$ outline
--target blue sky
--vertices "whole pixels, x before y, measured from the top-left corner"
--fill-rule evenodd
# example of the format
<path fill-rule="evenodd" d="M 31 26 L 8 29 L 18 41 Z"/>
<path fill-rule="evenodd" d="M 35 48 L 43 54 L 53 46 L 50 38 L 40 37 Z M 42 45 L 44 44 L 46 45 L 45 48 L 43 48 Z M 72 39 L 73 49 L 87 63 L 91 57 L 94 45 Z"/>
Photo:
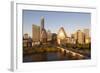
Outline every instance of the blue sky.
<path fill-rule="evenodd" d="M 40 26 L 40 20 L 42 16 L 44 16 L 45 22 L 45 29 L 48 30 L 49 30 L 53 33 L 57 33 L 60 27 L 64 27 L 65 30 L 68 35 L 70 36 L 70 34 L 75 32 L 75 31 L 79 29 L 83 29 L 87 28 L 90 29 L 91 23 L 91 15 L 90 13 L 86 13 L 72 12 L 63 12 L 49 11 L 44 11 L 30 10 L 23 10 L 23 34 L 26 33 L 28 33 L 31 37 L 32 35 L 32 24 L 36 24 L 36 25 Z"/>

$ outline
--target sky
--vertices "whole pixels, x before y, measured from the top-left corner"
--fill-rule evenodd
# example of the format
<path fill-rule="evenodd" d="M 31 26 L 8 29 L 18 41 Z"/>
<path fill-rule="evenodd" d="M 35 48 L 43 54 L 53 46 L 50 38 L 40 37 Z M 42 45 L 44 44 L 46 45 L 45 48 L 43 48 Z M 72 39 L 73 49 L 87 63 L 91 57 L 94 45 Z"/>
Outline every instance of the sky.
<path fill-rule="evenodd" d="M 44 23 L 46 31 L 50 30 L 52 34 L 53 33 L 58 33 L 58 29 L 59 31 L 60 27 L 63 27 L 66 33 L 66 34 L 70 36 L 70 34 L 71 34 L 78 30 L 87 29 L 87 28 L 90 29 L 91 25 L 91 14 L 89 13 L 84 13 L 80 12 L 82 13 L 76 12 L 62 12 L 50 11 L 46 11 L 32 10 L 23 10 L 23 17 L 22 15 L 23 19 L 22 17 L 23 22 L 22 20 L 23 24 L 23 34 L 28 33 L 30 37 L 31 35 L 32 37 L 32 24 L 34 24 L 40 26 L 40 20 L 43 15 L 45 22 L 46 23 Z"/>

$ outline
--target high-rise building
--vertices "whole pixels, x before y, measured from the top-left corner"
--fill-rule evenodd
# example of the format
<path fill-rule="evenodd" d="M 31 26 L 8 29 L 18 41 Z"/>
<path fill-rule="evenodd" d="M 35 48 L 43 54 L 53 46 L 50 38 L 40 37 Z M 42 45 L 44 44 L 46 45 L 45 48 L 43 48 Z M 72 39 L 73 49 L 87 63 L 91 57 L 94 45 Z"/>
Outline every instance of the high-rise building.
<path fill-rule="evenodd" d="M 58 44 L 66 43 L 65 40 L 66 42 L 66 37 L 67 37 L 66 33 L 63 27 L 61 27 L 58 32 L 57 36 L 57 40 Z"/>
<path fill-rule="evenodd" d="M 33 44 L 36 44 L 40 42 L 40 27 L 36 25 L 33 24 L 32 27 L 32 36 Z"/>
<path fill-rule="evenodd" d="M 52 34 L 49 29 L 47 32 L 47 41 L 51 41 L 52 39 Z"/>
<path fill-rule="evenodd" d="M 85 41 L 86 45 L 87 44 L 91 42 L 90 36 L 89 29 L 84 29 Z"/>
<path fill-rule="evenodd" d="M 85 39 L 85 44 L 87 44 L 91 43 L 91 39 L 92 38 L 88 37 L 86 38 Z"/>
<path fill-rule="evenodd" d="M 76 44 L 76 39 L 78 38 L 75 38 L 75 34 L 71 34 L 70 41 L 71 44 Z"/>
<path fill-rule="evenodd" d="M 51 42 L 54 46 L 55 45 L 57 44 L 57 34 L 56 33 L 52 33 L 52 38 Z"/>
<path fill-rule="evenodd" d="M 34 25 L 33 23 L 32 28 L 32 36 L 33 44 L 39 44 L 41 43 L 39 42 L 44 43 L 47 41 L 47 33 L 44 27 L 44 17 L 41 17 L 40 26 Z"/>
<path fill-rule="evenodd" d="M 84 44 L 84 33 L 80 30 L 78 30 L 77 33 L 77 43 L 82 44 Z"/>
<path fill-rule="evenodd" d="M 76 30 L 78 31 L 71 35 L 71 37 L 75 39 L 72 39 L 76 41 L 76 43 L 82 44 L 85 44 L 90 43 L 90 36 L 89 29 L 84 29 L 83 31 L 81 30 Z"/>
<path fill-rule="evenodd" d="M 32 47 L 32 40 L 28 35 L 27 33 L 23 35 L 23 45 L 24 49 L 28 49 L 28 48 Z"/>
<path fill-rule="evenodd" d="M 41 25 L 40 24 L 41 30 L 44 29 L 44 21 L 45 23 L 44 18 L 42 15 L 40 23 Z"/>
<path fill-rule="evenodd" d="M 40 24 L 41 22 L 40 31 L 40 42 L 42 43 L 46 43 L 47 41 L 47 33 L 44 27 L 44 17 L 41 17 L 41 21 Z"/>
<path fill-rule="evenodd" d="M 75 40 L 79 39 L 77 37 L 77 32 L 74 33 L 74 35 L 73 33 L 71 37 L 75 39 Z"/>
<path fill-rule="evenodd" d="M 45 29 L 44 28 L 41 32 L 40 37 L 40 42 L 42 43 L 46 43 L 47 41 L 47 34 Z"/>
<path fill-rule="evenodd" d="M 71 42 L 72 44 L 76 44 L 77 38 L 77 33 L 73 33 L 75 34 L 71 34 Z"/>
<path fill-rule="evenodd" d="M 89 29 L 84 29 L 84 33 L 86 37 L 90 37 Z"/>

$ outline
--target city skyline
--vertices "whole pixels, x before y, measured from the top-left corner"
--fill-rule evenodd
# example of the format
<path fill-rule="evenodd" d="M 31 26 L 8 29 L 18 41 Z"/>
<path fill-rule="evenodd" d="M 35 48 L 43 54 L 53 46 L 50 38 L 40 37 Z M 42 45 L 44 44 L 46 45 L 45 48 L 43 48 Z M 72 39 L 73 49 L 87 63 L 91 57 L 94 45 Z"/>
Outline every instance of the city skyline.
<path fill-rule="evenodd" d="M 28 33 L 31 37 L 32 35 L 32 25 L 34 24 L 40 26 L 40 20 L 43 15 L 44 19 L 45 22 L 44 23 L 46 31 L 50 30 L 52 34 L 53 33 L 58 33 L 58 30 L 61 28 L 59 27 L 64 27 L 65 31 L 68 35 L 68 36 L 74 32 L 80 29 L 89 29 L 90 31 L 91 19 L 91 15 L 90 13 L 86 13 L 72 12 L 62 12 L 48 11 L 38 11 L 34 10 L 36 11 L 32 10 L 23 10 L 23 34 Z"/>

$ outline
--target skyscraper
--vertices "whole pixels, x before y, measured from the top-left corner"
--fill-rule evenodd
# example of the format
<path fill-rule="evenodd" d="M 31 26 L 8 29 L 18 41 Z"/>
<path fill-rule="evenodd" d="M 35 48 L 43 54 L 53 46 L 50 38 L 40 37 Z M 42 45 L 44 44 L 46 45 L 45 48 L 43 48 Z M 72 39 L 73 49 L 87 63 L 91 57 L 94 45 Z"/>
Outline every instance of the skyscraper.
<path fill-rule="evenodd" d="M 44 27 L 44 17 L 41 17 L 40 26 L 38 26 L 34 24 L 32 26 L 32 36 L 33 44 L 39 44 L 41 41 L 41 43 L 45 43 L 47 40 L 47 35 L 46 31 Z"/>
<path fill-rule="evenodd" d="M 89 29 L 84 29 L 84 35 L 85 33 L 86 37 L 89 37 L 90 33 L 89 34 Z"/>
<path fill-rule="evenodd" d="M 52 39 L 52 34 L 50 30 L 48 30 L 47 33 L 47 41 L 51 41 Z"/>
<path fill-rule="evenodd" d="M 57 40 L 58 44 L 64 43 L 66 40 L 65 40 L 67 36 L 65 31 L 63 27 L 61 27 L 58 32 L 57 36 Z"/>
<path fill-rule="evenodd" d="M 71 42 L 72 44 L 76 44 L 77 36 L 76 34 L 71 34 Z"/>
<path fill-rule="evenodd" d="M 90 43 L 90 36 L 89 29 L 84 29 L 85 41 L 86 44 Z"/>
<path fill-rule="evenodd" d="M 23 36 L 23 45 L 24 49 L 28 49 L 28 48 L 32 47 L 32 40 L 28 35 L 26 32 Z"/>
<path fill-rule="evenodd" d="M 40 25 L 41 23 L 40 28 L 40 42 L 43 43 L 47 42 L 47 33 L 44 27 L 44 17 L 41 17 Z"/>
<path fill-rule="evenodd" d="M 80 30 L 78 30 L 77 33 L 77 43 L 82 44 L 84 44 L 84 33 Z"/>
<path fill-rule="evenodd" d="M 42 15 L 40 23 L 41 25 L 40 24 L 41 30 L 41 32 L 44 28 L 44 17 Z"/>
<path fill-rule="evenodd" d="M 39 43 L 40 39 L 40 27 L 36 25 L 33 24 L 32 27 L 32 39 L 34 44 L 37 43 Z"/>

